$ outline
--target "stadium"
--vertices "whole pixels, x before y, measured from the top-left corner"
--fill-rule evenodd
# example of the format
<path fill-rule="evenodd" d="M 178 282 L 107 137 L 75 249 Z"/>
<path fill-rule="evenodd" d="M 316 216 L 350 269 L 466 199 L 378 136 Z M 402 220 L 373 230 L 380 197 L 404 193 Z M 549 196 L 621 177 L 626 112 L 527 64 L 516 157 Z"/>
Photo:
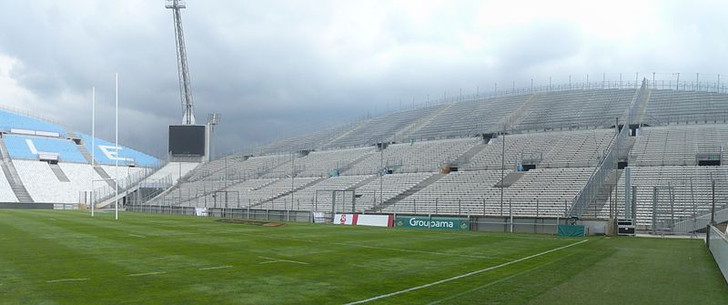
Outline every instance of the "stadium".
<path fill-rule="evenodd" d="M 728 89 L 718 75 L 696 74 L 695 80 L 680 79 L 680 74 L 635 74 L 632 80 L 610 80 L 603 73 L 601 80 L 570 81 L 518 87 L 482 92 L 430 99 L 394 110 L 297 136 L 285 137 L 216 158 L 213 138 L 221 113 L 212 113 L 205 124 L 196 122 L 180 10 L 186 8 L 185 1 L 167 0 L 164 7 L 173 11 L 182 123 L 168 125 L 166 155 L 158 156 L 119 142 L 118 73 L 116 80 L 116 140 L 96 136 L 94 87 L 91 133 L 73 130 L 69 123 L 45 118 L 45 113 L 0 106 L 0 304 L 622 304 L 727 304 L 728 296 L 728 162 L 723 160 L 728 138 Z"/>
<path fill-rule="evenodd" d="M 725 231 L 728 189 L 723 147 L 728 141 L 728 95 L 718 84 L 678 84 L 673 88 L 661 88 L 644 78 L 641 82 L 569 85 L 532 89 L 495 96 L 470 97 L 397 112 L 309 135 L 282 140 L 203 163 L 204 148 L 199 155 L 172 155 L 167 163 L 129 148 L 114 149 L 114 143 L 72 131 L 58 124 L 8 110 L 2 110 L 2 205 L 6 208 L 77 210 L 51 214 L 53 219 L 69 224 L 91 220 L 72 220 L 93 204 L 102 223 L 93 226 L 114 226 L 103 209 L 119 203 L 131 226 L 109 233 L 137 239 L 189 232 L 184 226 L 211 226 L 203 249 L 240 246 L 227 235 L 235 232 L 198 219 L 224 219 L 273 228 L 288 223 L 287 233 L 260 231 L 274 236 L 260 241 L 255 229 L 239 229 L 257 243 L 274 242 L 271 250 L 308 237 L 307 230 L 326 230 L 327 224 L 300 227 L 294 223 L 331 223 L 364 226 L 400 227 L 405 236 L 378 236 L 386 246 L 365 246 L 355 235 L 397 233 L 385 231 L 345 231 L 345 237 L 314 234 L 319 243 L 382 251 L 429 252 L 428 240 L 433 239 L 457 249 L 476 249 L 442 252 L 443 258 L 475 255 L 485 250 L 460 239 L 514 238 L 514 242 L 535 238 L 543 251 L 526 248 L 522 253 L 547 256 L 552 250 L 578 246 L 585 240 L 553 239 L 552 235 L 616 235 L 689 236 L 713 239 L 710 249 L 725 275 Z M 433 296 L 407 292 L 389 298 L 385 284 L 375 289 L 368 285 L 366 290 L 350 293 L 368 302 L 418 303 Z M 258 255 L 264 262 L 297 265 L 291 273 L 312 262 L 293 259 L 299 254 L 276 250 L 276 255 Z M 266 299 L 262 303 L 314 302 L 335 303 L 340 301 L 316 294 L 310 297 L 296 289 L 300 296 Z M 725 299 L 725 284 L 710 254 L 701 252 L 717 283 L 713 301 Z M 453 298 L 440 290 L 433 298 L 457 303 L 479 300 L 480 292 Z M 391 243 L 402 238 L 421 239 L 413 248 L 398 248 Z M 86 276 L 47 280 L 49 284 L 61 283 L 92 280 Z M 162 268 L 130 275 L 150 277 L 169 272 Z M 5 214 L 38 224 L 37 215 Z M 366 299 L 367 291 L 380 291 L 387 299 Z M 482 231 L 463 236 L 442 231 Z M 177 229 L 145 228 L 150 222 Z M 233 269 L 233 264 L 222 264 L 206 268 Z M 522 252 L 513 248 L 514 253 L 498 254 L 517 258 Z M 635 249 L 656 241 L 638 240 Z M 664 245 L 666 253 L 684 244 Z M 74 228 L 60 228 L 57 234 L 66 235 Z M 304 251 L 318 251 L 319 246 L 308 245 Z M 358 300 L 346 297 L 342 303 Z M 240 302 L 257 303 L 255 298 Z M 526 237 L 534 233 L 544 237 Z"/>

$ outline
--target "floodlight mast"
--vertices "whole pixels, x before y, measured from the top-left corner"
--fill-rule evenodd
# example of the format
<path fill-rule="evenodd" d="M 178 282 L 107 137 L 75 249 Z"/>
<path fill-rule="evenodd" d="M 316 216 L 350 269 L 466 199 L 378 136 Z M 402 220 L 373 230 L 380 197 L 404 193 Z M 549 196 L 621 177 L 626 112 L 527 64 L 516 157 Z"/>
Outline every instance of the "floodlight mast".
<path fill-rule="evenodd" d="M 175 26 L 175 31 L 177 51 L 177 58 L 180 92 L 181 102 L 183 110 L 182 125 L 195 125 L 195 117 L 193 111 L 193 100 L 190 82 L 190 78 L 187 60 L 186 50 L 182 25 L 180 9 L 186 8 L 185 0 L 166 0 L 165 8 L 172 9 Z"/>

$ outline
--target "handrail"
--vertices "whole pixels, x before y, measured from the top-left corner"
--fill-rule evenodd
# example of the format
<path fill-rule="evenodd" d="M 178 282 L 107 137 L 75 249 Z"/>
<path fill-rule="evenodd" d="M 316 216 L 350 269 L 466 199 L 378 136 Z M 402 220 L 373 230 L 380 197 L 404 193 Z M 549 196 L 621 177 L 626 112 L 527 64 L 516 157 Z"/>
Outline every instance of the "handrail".
<path fill-rule="evenodd" d="M 636 115 L 636 111 L 638 111 L 639 103 L 647 90 L 647 81 L 643 80 L 641 88 L 634 96 L 628 108 L 628 118 L 620 132 L 613 137 L 608 146 L 607 151 L 602 158 L 585 185 L 574 197 L 570 208 L 566 217 L 573 216 L 579 217 L 585 213 L 590 204 L 596 197 L 605 184 L 610 172 L 616 169 L 618 160 L 617 149 L 617 145 L 628 137 L 630 128 L 629 127 Z M 614 127 L 618 129 L 619 125 Z"/>

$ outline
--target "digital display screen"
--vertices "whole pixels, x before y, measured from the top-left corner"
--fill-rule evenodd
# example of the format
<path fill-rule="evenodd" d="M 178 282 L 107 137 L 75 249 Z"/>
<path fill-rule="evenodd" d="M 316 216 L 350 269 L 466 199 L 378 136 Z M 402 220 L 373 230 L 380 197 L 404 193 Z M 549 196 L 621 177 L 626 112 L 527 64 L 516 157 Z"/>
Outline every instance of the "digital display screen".
<path fill-rule="evenodd" d="M 172 155 L 197 156 L 204 156 L 205 152 L 205 125 L 169 125 L 169 151 Z"/>

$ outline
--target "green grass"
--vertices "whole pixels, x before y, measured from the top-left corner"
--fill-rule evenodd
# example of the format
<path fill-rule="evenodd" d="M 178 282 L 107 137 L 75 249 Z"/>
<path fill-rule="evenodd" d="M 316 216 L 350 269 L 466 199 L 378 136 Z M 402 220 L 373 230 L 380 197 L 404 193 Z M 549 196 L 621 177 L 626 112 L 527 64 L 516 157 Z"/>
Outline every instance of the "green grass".
<path fill-rule="evenodd" d="M 122 213 L 120 221 L 115 221 L 112 214 L 98 214 L 93 218 L 83 212 L 53 211 L 0 210 L 0 304 L 343 304 L 424 285 L 502 264 L 495 269 L 369 302 L 376 304 L 728 304 L 728 288 L 702 242 L 698 240 L 623 238 L 600 238 L 578 239 L 539 235 L 433 231 L 304 224 L 292 223 L 282 228 L 219 223 L 215 219 L 133 213 Z M 513 261 L 572 244 L 576 245 L 517 262 Z"/>

